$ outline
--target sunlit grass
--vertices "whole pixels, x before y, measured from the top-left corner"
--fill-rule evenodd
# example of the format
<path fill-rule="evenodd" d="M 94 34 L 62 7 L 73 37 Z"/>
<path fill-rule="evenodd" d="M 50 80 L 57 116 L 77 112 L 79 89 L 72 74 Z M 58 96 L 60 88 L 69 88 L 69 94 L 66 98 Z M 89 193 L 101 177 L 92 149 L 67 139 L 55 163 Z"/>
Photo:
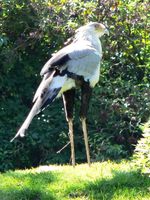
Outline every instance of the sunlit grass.
<path fill-rule="evenodd" d="M 2 174 L 0 174 L 0 200 L 70 200 L 68 199 L 77 200 L 142 200 L 150 200 L 150 179 L 135 169 L 130 162 L 124 161 L 117 163 L 109 162 L 98 163 L 94 163 L 90 168 L 85 164 L 78 165 L 74 168 L 70 166 L 42 166 L 38 168 L 23 170 L 10 171 Z"/>

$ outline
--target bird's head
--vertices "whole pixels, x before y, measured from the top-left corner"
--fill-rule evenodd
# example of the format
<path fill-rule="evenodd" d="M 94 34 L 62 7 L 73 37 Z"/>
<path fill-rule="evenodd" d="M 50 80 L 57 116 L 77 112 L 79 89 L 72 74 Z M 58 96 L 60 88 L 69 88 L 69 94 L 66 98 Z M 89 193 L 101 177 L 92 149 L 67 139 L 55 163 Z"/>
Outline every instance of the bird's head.
<path fill-rule="evenodd" d="M 102 23 L 95 22 L 91 22 L 83 26 L 76 30 L 78 31 L 75 32 L 84 32 L 94 34 L 98 37 L 100 37 L 104 35 L 105 34 L 109 35 L 109 31 L 108 30 Z"/>
<path fill-rule="evenodd" d="M 99 37 L 103 36 L 105 34 L 109 35 L 109 33 L 108 29 L 105 27 L 106 26 L 101 23 L 96 22 L 92 22 L 86 25 L 87 27 L 88 28 L 92 30 L 90 31 L 92 31 Z"/>

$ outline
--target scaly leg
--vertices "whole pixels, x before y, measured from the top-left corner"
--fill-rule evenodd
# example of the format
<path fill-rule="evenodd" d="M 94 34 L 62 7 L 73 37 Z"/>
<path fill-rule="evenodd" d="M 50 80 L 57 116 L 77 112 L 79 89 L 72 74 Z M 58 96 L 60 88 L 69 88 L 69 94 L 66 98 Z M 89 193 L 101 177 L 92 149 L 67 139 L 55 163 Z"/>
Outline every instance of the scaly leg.
<path fill-rule="evenodd" d="M 65 92 L 63 95 L 64 108 L 65 108 L 66 119 L 68 123 L 69 130 L 69 134 L 71 147 L 71 158 L 72 166 L 75 167 L 75 155 L 74 140 L 73 122 L 73 112 L 74 102 L 75 90 L 73 89 L 70 90 Z"/>
<path fill-rule="evenodd" d="M 73 121 L 74 120 L 70 119 L 68 121 L 69 130 L 69 134 L 71 147 L 71 158 L 72 166 L 75 167 L 75 155 L 74 140 L 73 125 Z"/>
<path fill-rule="evenodd" d="M 88 134 L 87 129 L 86 118 L 81 118 L 82 126 L 83 133 L 84 135 L 84 139 L 86 151 L 87 160 L 89 167 L 91 163 L 90 160 L 90 153 L 88 141 Z"/>
<path fill-rule="evenodd" d="M 87 126 L 86 122 L 87 114 L 88 111 L 90 98 L 92 93 L 92 89 L 89 84 L 88 82 L 83 82 L 82 86 L 81 87 L 81 103 L 80 116 L 82 124 L 82 128 L 84 136 L 84 139 L 86 151 L 87 160 L 89 167 L 91 163 L 90 160 L 90 153 L 88 141 L 88 137 Z"/>

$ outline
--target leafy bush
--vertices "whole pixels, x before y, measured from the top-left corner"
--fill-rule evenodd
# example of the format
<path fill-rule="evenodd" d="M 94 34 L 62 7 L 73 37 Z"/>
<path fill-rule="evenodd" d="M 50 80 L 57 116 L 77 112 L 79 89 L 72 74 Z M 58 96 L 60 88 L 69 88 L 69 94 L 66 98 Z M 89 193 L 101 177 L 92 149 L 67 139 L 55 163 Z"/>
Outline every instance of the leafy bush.
<path fill-rule="evenodd" d="M 147 121 L 150 113 L 150 72 L 149 57 L 148 18 L 148 0 L 142 1 L 137 0 L 131 1 L 120 1 L 122 0 L 110 1 L 102 0 L 97 2 L 95 1 L 68 1 L 64 0 L 60 1 L 22 0 L 15 0 L 13 1 L 2 1 L 0 4 L 0 14 L 1 18 L 0 27 L 0 92 L 1 96 L 0 103 L 0 137 L 1 141 L 0 148 L 0 170 L 4 170 L 17 167 L 22 168 L 37 165 L 48 162 L 59 163 L 68 162 L 70 153 L 69 146 L 59 154 L 55 153 L 60 149 L 68 142 L 68 131 L 63 109 L 62 100 L 57 100 L 51 107 L 35 118 L 28 132 L 29 136 L 25 138 L 17 140 L 12 144 L 8 142 L 13 136 L 24 119 L 31 106 L 31 99 L 40 81 L 39 72 L 44 63 L 50 58 L 51 54 L 62 47 L 65 40 L 72 35 L 77 27 L 90 21 L 100 21 L 108 26 L 110 33 L 110 37 L 103 37 L 102 42 L 104 55 L 101 70 L 101 77 L 98 86 L 94 89 L 89 112 L 89 136 L 91 148 L 92 160 L 116 159 L 128 156 L 132 154 L 134 147 L 141 135 L 139 124 Z M 78 113 L 79 102 L 77 96 L 75 123 L 75 137 L 77 162 L 83 162 L 85 159 L 85 153 L 81 130 L 79 126 Z"/>
<path fill-rule="evenodd" d="M 150 174 L 150 119 L 148 122 L 143 125 L 142 130 L 143 128 L 143 132 L 142 136 L 143 136 L 138 142 L 137 147 L 136 145 L 134 156 L 133 156 L 135 164 L 143 171 L 141 172 L 148 173 Z"/>

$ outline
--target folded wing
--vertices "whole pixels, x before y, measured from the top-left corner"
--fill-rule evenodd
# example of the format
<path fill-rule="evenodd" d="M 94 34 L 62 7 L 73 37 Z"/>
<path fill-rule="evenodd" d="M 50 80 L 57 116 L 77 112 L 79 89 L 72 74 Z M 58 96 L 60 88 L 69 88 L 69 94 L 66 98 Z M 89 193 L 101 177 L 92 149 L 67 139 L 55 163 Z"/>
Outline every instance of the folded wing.
<path fill-rule="evenodd" d="M 70 68 L 72 74 L 79 75 L 80 75 L 80 68 L 82 68 L 82 65 L 86 66 L 89 62 L 88 57 L 88 55 L 90 60 L 92 54 L 93 56 L 96 50 L 92 47 L 89 45 L 85 44 L 81 44 L 77 42 L 75 44 L 74 42 L 59 51 L 46 63 L 42 69 L 40 74 L 44 77 L 36 92 L 33 99 L 33 106 L 26 119 L 19 130 L 15 136 L 11 141 L 13 141 L 16 137 L 20 136 L 23 137 L 31 122 L 34 116 L 37 114 L 53 101 L 56 98 L 60 91 L 64 91 L 63 86 L 65 85 L 66 89 L 71 87 L 66 87 L 67 81 L 68 80 L 67 73 Z M 82 75 L 84 78 L 84 70 L 81 70 L 82 71 Z M 95 62 L 93 60 L 91 63 Z M 95 63 L 92 65 L 95 66 Z"/>

